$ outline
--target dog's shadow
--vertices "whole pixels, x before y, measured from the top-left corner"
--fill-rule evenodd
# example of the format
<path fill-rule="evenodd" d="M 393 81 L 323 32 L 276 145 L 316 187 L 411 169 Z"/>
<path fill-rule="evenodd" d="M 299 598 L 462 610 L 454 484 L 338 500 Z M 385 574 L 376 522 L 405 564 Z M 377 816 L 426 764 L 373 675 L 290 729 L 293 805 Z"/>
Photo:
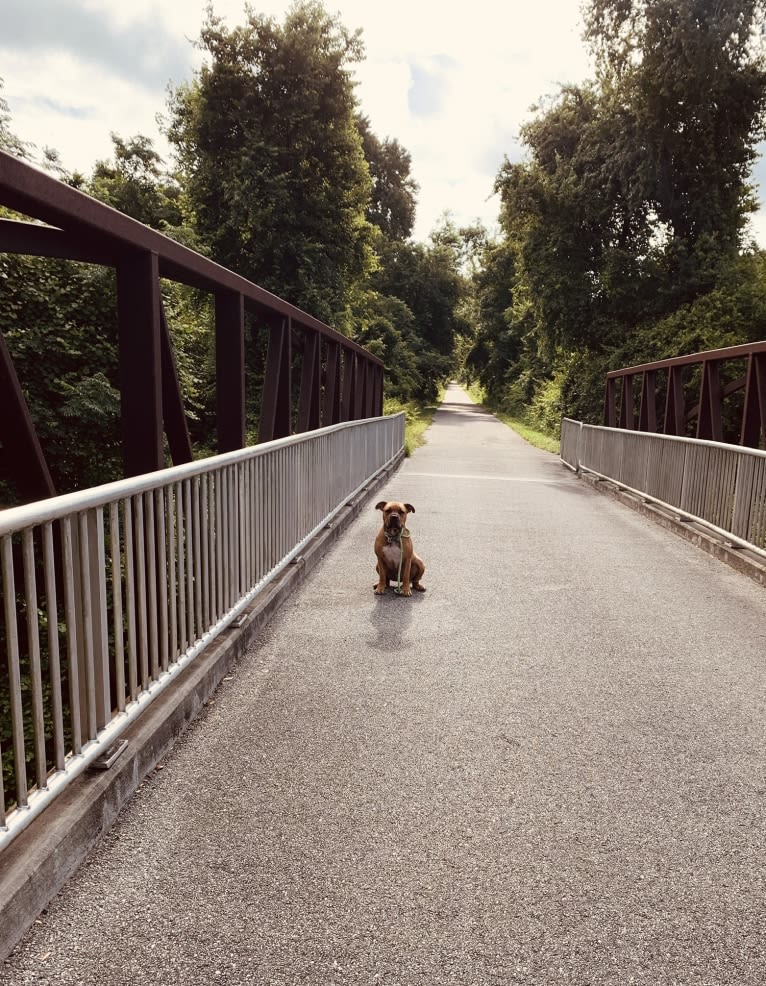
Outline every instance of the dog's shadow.
<path fill-rule="evenodd" d="M 374 601 L 370 611 L 370 622 L 375 632 L 376 636 L 368 641 L 371 647 L 386 652 L 393 652 L 405 650 L 410 646 L 409 629 L 413 619 L 414 610 L 424 599 L 424 595 L 416 592 L 410 597 L 399 597 L 390 587 L 384 596 L 374 596 Z"/>

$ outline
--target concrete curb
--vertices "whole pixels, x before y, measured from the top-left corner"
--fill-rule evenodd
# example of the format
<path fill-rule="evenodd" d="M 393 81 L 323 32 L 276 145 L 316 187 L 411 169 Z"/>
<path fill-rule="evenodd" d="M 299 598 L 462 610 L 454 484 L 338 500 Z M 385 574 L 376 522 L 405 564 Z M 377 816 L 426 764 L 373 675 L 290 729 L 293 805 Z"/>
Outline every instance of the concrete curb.
<path fill-rule="evenodd" d="M 627 491 L 611 480 L 606 480 L 581 472 L 578 477 L 599 493 L 610 496 L 682 538 L 690 542 L 761 585 L 766 587 L 766 565 L 757 555 L 742 548 L 735 547 L 700 524 L 679 520 L 677 515 L 653 503 L 646 501 Z"/>
<path fill-rule="evenodd" d="M 1 962 L 116 820 L 121 809 L 149 773 L 168 752 L 212 696 L 224 676 L 241 657 L 254 636 L 314 568 L 371 497 L 396 472 L 404 458 L 403 450 L 394 462 L 380 471 L 314 540 L 300 556 L 247 609 L 239 626 L 232 626 L 211 644 L 179 677 L 175 686 L 162 693 L 120 737 L 129 741 L 126 751 L 108 771 L 82 773 L 0 856 L 0 958 Z"/>

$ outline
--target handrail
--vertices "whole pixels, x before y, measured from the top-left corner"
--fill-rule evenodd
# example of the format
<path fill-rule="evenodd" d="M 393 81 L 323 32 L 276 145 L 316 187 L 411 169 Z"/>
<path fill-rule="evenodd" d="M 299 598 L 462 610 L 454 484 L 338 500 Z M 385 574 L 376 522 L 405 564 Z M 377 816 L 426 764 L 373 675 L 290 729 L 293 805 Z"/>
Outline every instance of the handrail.
<path fill-rule="evenodd" d="M 684 366 L 702 363 L 711 360 L 739 359 L 747 357 L 752 353 L 766 353 L 766 340 L 761 342 L 741 344 L 734 346 L 675 357 L 670 357 L 651 362 L 614 370 L 608 371 L 606 375 L 607 379 L 615 379 L 627 375 L 633 375 L 647 371 L 668 368 L 672 366 Z"/>
<path fill-rule="evenodd" d="M 403 455 L 405 415 L 400 414 L 338 425 L 95 488 L 0 512 L 0 638 L 7 646 L 7 678 L 0 685 L 10 704 L 12 744 L 0 751 L 0 763 L 12 777 L 12 790 L 6 790 L 0 770 L 0 850 L 8 843 L 115 740 L 212 640 L 216 639 L 309 543 L 380 471 L 395 463 Z M 22 676 L 31 683 L 22 690 Z"/>
<path fill-rule="evenodd" d="M 561 461 L 579 473 L 584 471 L 608 480 L 678 514 L 685 519 L 691 520 L 766 558 L 766 451 L 704 440 L 646 433 L 586 424 L 564 417 L 561 427 Z"/>
<path fill-rule="evenodd" d="M 266 455 L 280 449 L 316 440 L 316 432 L 309 432 L 213 456 L 157 471 L 22 505 L 0 510 L 0 536 L 21 531 L 29 527 L 59 520 L 64 516 L 103 506 L 117 500 L 154 490 L 196 476 L 201 476 L 219 469 Z M 322 429 L 322 434 L 330 434 L 353 427 L 358 422 L 345 422 Z M 380 418 L 373 418 L 366 421 L 387 420 Z"/>

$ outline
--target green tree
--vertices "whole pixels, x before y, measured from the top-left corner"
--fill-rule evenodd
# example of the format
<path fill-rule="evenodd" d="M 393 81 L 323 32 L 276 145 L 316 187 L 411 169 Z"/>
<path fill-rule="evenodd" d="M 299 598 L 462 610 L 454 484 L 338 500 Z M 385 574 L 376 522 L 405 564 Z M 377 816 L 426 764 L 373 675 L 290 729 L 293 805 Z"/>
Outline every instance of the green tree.
<path fill-rule="evenodd" d="M 754 207 L 749 178 L 758 143 L 764 135 L 764 108 L 766 104 L 766 65 L 762 40 L 766 5 L 760 0 L 621 0 L 591 0 L 585 8 L 586 36 L 596 56 L 599 78 L 604 94 L 613 93 L 625 109 L 628 124 L 618 136 L 617 153 L 631 168 L 630 181 L 651 211 L 654 233 L 665 238 L 664 258 L 668 277 L 680 287 L 668 297 L 680 304 L 712 288 L 720 264 L 725 264 L 738 253 L 747 217 Z"/>
<path fill-rule="evenodd" d="M 29 146 L 26 142 L 22 141 L 14 134 L 10 128 L 10 122 L 11 118 L 9 106 L 2 94 L 4 86 L 4 80 L 0 76 L 0 150 L 10 153 L 20 158 L 27 158 Z"/>
<path fill-rule="evenodd" d="M 121 477 L 121 456 L 114 274 L 108 269 L 66 261 L 5 254 L 0 256 L 0 278 L 3 284 L 3 303 L 0 307 L 0 328 L 10 351 L 56 487 L 61 494 Z M 11 498 L 13 463 L 1 461 L 0 477 L 8 483 L 5 496 Z"/>
<path fill-rule="evenodd" d="M 456 333 L 468 331 L 458 314 L 458 307 L 465 290 L 465 283 L 459 268 L 459 256 L 451 245 L 434 241 L 429 245 L 420 243 L 389 241 L 381 251 L 381 268 L 372 276 L 372 284 L 382 294 L 396 297 L 405 302 L 415 319 L 418 334 L 435 353 L 448 358 L 452 354 Z"/>
<path fill-rule="evenodd" d="M 554 408 L 598 421 L 605 370 L 705 346 L 745 340 L 763 329 L 747 328 L 741 312 L 749 310 L 759 325 L 762 265 L 745 261 L 744 229 L 754 202 L 748 176 L 765 127 L 766 71 L 762 42 L 765 10 L 763 0 L 733 0 L 725 5 L 715 0 L 589 0 L 584 9 L 586 37 L 596 57 L 597 75 L 594 81 L 562 87 L 557 95 L 542 102 L 522 133 L 530 157 L 521 163 L 505 162 L 497 177 L 503 241 L 484 255 L 484 269 L 474 280 L 477 339 L 467 364 L 497 398 L 529 404 L 540 419 L 552 420 Z M 712 332 L 710 312 L 729 314 Z"/>
<path fill-rule="evenodd" d="M 501 227 L 517 253 L 517 275 L 537 323 L 538 344 L 551 359 L 559 347 L 610 345 L 647 314 L 647 306 L 656 304 L 657 243 L 653 241 L 649 204 L 636 186 L 636 161 L 622 157 L 622 135 L 630 122 L 612 94 L 603 95 L 594 85 L 564 87 L 539 115 L 523 128 L 523 137 L 531 153 L 530 162 L 503 165 L 495 184 L 501 198 Z M 633 142 L 626 141 L 631 155 Z"/>
<path fill-rule="evenodd" d="M 466 370 L 469 376 L 475 376 L 493 399 L 501 397 L 510 373 L 515 369 L 522 351 L 522 341 L 513 317 L 515 270 L 516 260 L 514 251 L 506 239 L 485 246 L 481 258 L 481 263 L 472 280 L 475 303 L 474 321 L 475 333 L 473 345 L 466 358 Z"/>
<path fill-rule="evenodd" d="M 114 150 L 114 161 L 101 160 L 96 163 L 87 189 L 88 193 L 116 209 L 155 229 L 181 226 L 183 222 L 180 202 L 181 190 L 178 184 L 163 172 L 162 159 L 156 151 L 150 138 L 140 135 L 125 140 L 112 132 L 111 137 Z"/>
<path fill-rule="evenodd" d="M 359 33 L 350 33 L 317 2 L 294 3 L 283 25 L 250 11 L 245 25 L 229 31 L 210 9 L 199 45 L 209 58 L 193 81 L 172 91 L 167 135 L 175 147 L 198 229 L 215 259 L 322 319 L 332 322 L 371 267 L 370 227 L 365 218 L 372 186 L 355 117 L 356 105 L 349 65 L 363 57 Z"/>
<path fill-rule="evenodd" d="M 369 119 L 359 114 L 357 124 L 362 138 L 364 154 L 372 177 L 371 199 L 366 213 L 369 221 L 376 226 L 391 240 L 406 240 L 411 236 L 415 218 L 418 186 L 411 175 L 411 156 L 396 139 L 387 138 L 382 141 L 372 132 Z"/>

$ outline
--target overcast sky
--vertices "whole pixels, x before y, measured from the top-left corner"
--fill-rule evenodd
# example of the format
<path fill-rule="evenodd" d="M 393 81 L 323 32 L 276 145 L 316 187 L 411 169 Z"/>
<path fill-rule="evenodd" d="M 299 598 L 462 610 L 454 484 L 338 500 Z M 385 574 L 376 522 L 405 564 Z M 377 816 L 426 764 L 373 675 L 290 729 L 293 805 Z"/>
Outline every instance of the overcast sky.
<path fill-rule="evenodd" d="M 559 84 L 581 82 L 593 73 L 583 42 L 579 0 L 474 0 L 459 4 L 420 0 L 338 0 L 324 3 L 329 13 L 337 13 L 349 31 L 362 27 L 367 57 L 356 69 L 360 107 L 378 136 L 396 138 L 412 155 L 412 174 L 420 186 L 415 236 L 425 240 L 447 209 L 459 225 L 479 220 L 493 230 L 499 209 L 491 188 L 504 156 L 520 160 L 519 129 L 534 102 L 557 91 Z M 58 150 L 65 168 L 89 174 L 96 160 L 111 157 L 110 131 L 126 138 L 140 133 L 152 138 L 160 154 L 170 155 L 155 118 L 166 110 L 167 86 L 190 78 L 202 55 L 192 46 L 205 16 L 206 0 L 24 0 L 0 0 L 0 74 L 11 113 L 11 129 L 19 138 Z M 242 0 L 214 0 L 214 9 L 232 27 L 245 21 Z M 253 9 L 282 20 L 290 4 L 281 0 L 253 0 Z M 753 223 L 759 242 L 766 245 L 766 218 L 761 211 Z M 759 162 L 755 177 L 766 179 L 766 168 Z"/>

